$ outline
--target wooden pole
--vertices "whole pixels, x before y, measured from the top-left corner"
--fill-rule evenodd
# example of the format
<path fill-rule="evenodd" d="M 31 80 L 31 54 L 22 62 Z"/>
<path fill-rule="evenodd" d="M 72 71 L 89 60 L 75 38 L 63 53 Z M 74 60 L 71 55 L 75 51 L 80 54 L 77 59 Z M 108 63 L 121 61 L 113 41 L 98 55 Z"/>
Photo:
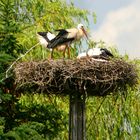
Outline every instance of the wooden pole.
<path fill-rule="evenodd" d="M 85 120 L 85 95 L 81 95 L 80 93 L 78 94 L 76 94 L 70 95 L 70 101 L 69 116 L 69 140 L 86 140 Z"/>

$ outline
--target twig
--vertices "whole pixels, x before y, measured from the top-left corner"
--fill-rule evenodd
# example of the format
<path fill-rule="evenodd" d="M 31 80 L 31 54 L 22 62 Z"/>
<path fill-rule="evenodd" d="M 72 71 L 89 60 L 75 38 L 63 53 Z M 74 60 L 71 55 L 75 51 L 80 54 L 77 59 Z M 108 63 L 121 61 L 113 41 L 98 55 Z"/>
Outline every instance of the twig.
<path fill-rule="evenodd" d="M 34 48 L 38 45 L 40 44 L 38 43 L 32 47 L 23 55 L 22 55 L 15 60 L 10 66 L 7 70 L 6 73 L 6 78 L 8 78 L 8 73 L 13 66 L 15 64 L 16 64 L 17 61 L 23 57 L 28 53 Z"/>
<path fill-rule="evenodd" d="M 4 78 L 0 80 L 0 84 L 1 83 L 5 80 L 7 79 L 5 78 Z"/>

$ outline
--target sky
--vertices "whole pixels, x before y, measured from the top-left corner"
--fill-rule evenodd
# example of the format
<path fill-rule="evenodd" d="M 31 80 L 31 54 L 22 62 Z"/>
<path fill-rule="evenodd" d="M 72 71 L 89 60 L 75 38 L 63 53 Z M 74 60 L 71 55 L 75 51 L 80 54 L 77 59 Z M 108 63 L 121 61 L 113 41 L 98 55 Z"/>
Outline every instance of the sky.
<path fill-rule="evenodd" d="M 121 55 L 127 54 L 132 58 L 140 58 L 140 0 L 73 0 L 75 6 L 80 8 L 89 10 L 91 12 L 95 12 L 97 16 L 97 22 L 95 25 L 92 20 L 91 17 L 89 18 L 90 24 L 90 31 L 89 33 L 91 37 L 94 41 L 98 41 L 102 40 L 106 42 L 108 46 L 112 46 L 112 45 L 116 47 Z"/>

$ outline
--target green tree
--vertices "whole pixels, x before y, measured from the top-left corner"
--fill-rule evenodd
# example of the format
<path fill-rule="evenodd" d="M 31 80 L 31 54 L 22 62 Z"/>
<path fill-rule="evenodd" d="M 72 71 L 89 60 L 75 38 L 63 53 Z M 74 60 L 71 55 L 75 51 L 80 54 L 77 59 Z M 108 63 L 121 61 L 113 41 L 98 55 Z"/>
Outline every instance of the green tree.
<path fill-rule="evenodd" d="M 36 0 L 30 0 L 32 1 L 24 0 L 0 0 L 0 57 L 0 139 L 14 139 L 18 140 L 23 139 L 52 139 L 57 136 L 59 132 L 61 132 L 66 129 L 66 125 L 68 121 L 66 116 L 66 112 L 59 109 L 56 102 L 54 107 L 53 102 L 49 101 L 47 96 L 37 95 L 39 94 L 34 94 L 30 91 L 24 95 L 20 94 L 15 91 L 14 76 L 9 73 L 9 78 L 5 80 L 5 71 L 13 61 L 27 50 L 37 43 L 36 36 L 36 31 L 47 31 L 45 30 L 53 31 L 59 28 L 67 28 L 76 25 L 77 27 L 77 22 L 85 22 L 87 25 L 87 11 L 75 8 L 73 4 L 67 5 L 66 1 Z M 45 49 L 40 48 L 40 46 L 34 49 L 24 60 L 35 59 L 39 59 L 46 58 L 47 54 Z M 48 97 L 54 99 L 56 98 Z"/>
<path fill-rule="evenodd" d="M 1 15 L 0 22 L 0 52 L 2 52 L 7 53 L 7 54 L 12 56 L 17 57 L 20 52 L 23 52 L 23 49 L 21 47 L 21 43 L 20 45 L 16 37 L 16 34 L 21 32 L 19 24 L 16 18 L 17 14 L 17 11 L 15 10 L 14 3 L 12 0 L 4 0 L 6 1 L 0 0 L 0 17 Z"/>

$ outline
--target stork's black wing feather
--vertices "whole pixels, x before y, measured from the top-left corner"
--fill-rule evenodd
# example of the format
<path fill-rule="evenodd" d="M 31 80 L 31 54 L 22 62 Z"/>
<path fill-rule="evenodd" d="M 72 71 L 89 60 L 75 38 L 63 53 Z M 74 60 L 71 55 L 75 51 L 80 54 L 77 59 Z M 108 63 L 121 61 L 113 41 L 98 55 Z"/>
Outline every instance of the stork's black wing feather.
<path fill-rule="evenodd" d="M 102 55 L 96 55 L 92 56 L 92 58 L 97 59 L 101 59 L 108 60 L 108 57 L 104 54 L 100 54 Z"/>
<path fill-rule="evenodd" d="M 39 35 L 46 39 L 47 42 L 49 42 L 49 40 L 47 36 L 47 32 L 38 32 L 38 36 Z"/>
<path fill-rule="evenodd" d="M 59 32 L 57 36 L 63 36 L 67 35 L 67 33 L 69 32 L 64 29 L 58 29 L 55 31 L 59 31 Z"/>
<path fill-rule="evenodd" d="M 59 31 L 58 35 L 53 39 L 49 42 L 48 47 L 49 48 L 54 48 L 58 46 L 59 45 L 61 45 L 65 43 L 70 42 L 74 40 L 74 38 L 67 38 L 68 31 L 67 31 L 63 29 L 60 29 L 55 31 Z"/>
<path fill-rule="evenodd" d="M 112 53 L 108 50 L 105 48 L 101 48 L 101 51 L 104 51 L 106 55 L 113 57 L 114 57 Z"/>

